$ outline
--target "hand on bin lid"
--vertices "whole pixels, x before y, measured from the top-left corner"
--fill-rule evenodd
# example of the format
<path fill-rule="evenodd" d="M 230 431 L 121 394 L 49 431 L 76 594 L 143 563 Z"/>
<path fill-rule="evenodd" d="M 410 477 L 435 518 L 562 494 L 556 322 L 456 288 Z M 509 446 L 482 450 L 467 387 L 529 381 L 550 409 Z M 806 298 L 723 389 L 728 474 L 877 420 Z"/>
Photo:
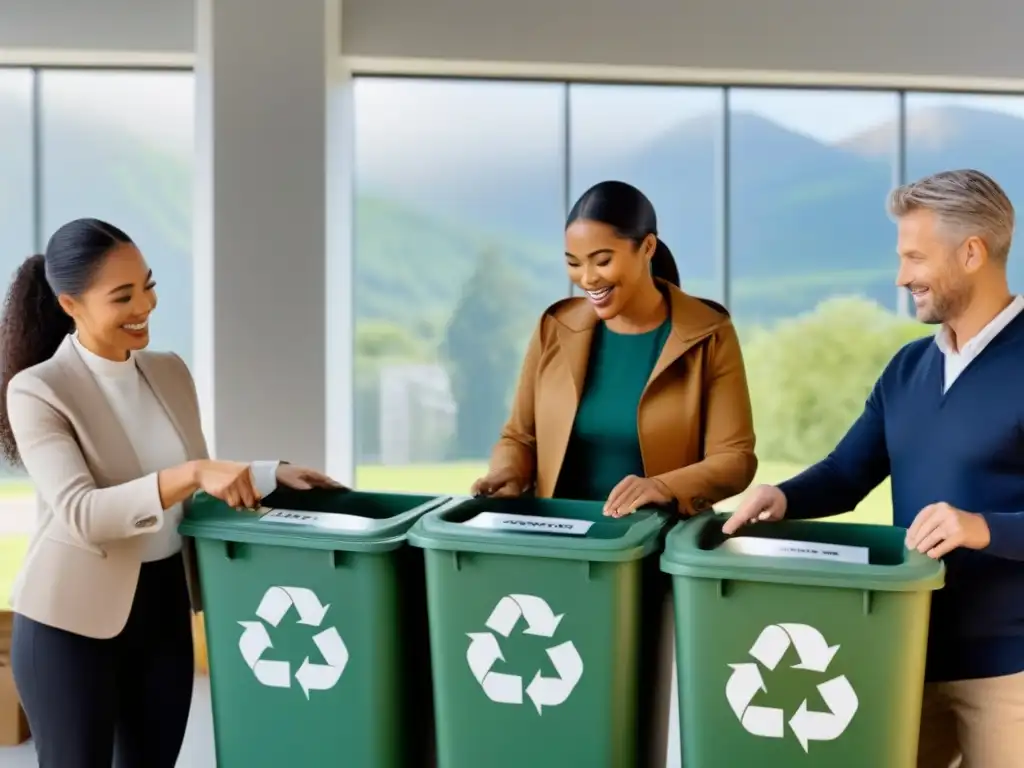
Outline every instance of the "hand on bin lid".
<path fill-rule="evenodd" d="M 619 482 L 612 490 L 604 507 L 604 514 L 613 517 L 622 517 L 633 513 L 644 506 L 662 506 L 670 504 L 676 501 L 675 497 L 664 483 L 654 478 L 641 477 L 634 475 L 629 475 Z"/>
<path fill-rule="evenodd" d="M 527 492 L 530 487 L 530 483 L 519 476 L 517 472 L 510 468 L 498 468 L 490 471 L 483 477 L 476 480 L 472 485 L 470 491 L 473 497 L 510 498 L 519 497 Z"/>
<path fill-rule="evenodd" d="M 297 490 L 310 490 L 314 488 L 339 490 L 348 488 L 327 475 L 312 469 L 291 464 L 283 461 L 278 467 L 276 476 L 279 484 L 286 487 Z"/>
<path fill-rule="evenodd" d="M 742 526 L 759 522 L 778 521 L 784 518 L 787 506 L 785 494 L 778 487 L 770 485 L 760 485 L 747 494 L 738 508 L 723 525 L 722 532 L 727 535 L 731 535 L 737 532 Z"/>

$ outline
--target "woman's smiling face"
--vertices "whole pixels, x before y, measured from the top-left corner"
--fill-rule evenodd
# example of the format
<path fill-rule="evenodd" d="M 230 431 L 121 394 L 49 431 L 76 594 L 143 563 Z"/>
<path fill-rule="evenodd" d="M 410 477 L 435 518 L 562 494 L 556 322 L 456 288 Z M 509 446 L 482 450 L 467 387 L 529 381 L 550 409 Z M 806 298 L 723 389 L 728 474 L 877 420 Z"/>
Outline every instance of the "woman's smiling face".
<path fill-rule="evenodd" d="M 129 243 L 123 243 L 115 246 L 107 253 L 85 291 L 78 297 L 63 295 L 58 298 L 67 313 L 74 319 L 79 334 L 96 352 L 112 359 L 123 358 L 124 352 L 146 348 L 149 342 L 149 318 L 158 303 L 152 273 L 137 246 Z"/>
<path fill-rule="evenodd" d="M 610 225 L 579 218 L 565 229 L 565 255 L 568 273 L 573 283 L 581 288 L 602 320 L 608 320 L 618 315 L 629 302 L 644 279 L 649 279 L 650 259 L 658 242 L 652 234 L 637 246 L 632 240 L 621 237 Z"/>

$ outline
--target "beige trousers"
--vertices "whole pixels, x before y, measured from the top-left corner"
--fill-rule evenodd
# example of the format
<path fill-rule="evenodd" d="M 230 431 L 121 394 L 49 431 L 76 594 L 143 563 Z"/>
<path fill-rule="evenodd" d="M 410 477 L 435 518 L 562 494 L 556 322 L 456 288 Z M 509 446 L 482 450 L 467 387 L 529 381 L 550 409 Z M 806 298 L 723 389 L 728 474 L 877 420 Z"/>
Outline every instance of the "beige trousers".
<path fill-rule="evenodd" d="M 925 686 L 921 723 L 918 768 L 1024 768 L 1024 673 L 1001 677 L 929 684 Z"/>

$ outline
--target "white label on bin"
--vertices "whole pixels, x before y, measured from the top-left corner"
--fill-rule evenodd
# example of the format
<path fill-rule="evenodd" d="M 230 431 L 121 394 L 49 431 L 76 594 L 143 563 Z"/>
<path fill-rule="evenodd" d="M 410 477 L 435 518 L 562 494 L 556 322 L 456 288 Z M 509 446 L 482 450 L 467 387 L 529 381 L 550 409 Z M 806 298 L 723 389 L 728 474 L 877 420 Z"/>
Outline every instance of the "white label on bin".
<path fill-rule="evenodd" d="M 331 605 L 323 605 L 313 591 L 305 588 L 272 586 L 265 593 L 256 611 L 257 621 L 239 621 L 244 631 L 239 639 L 239 651 L 261 685 L 279 688 L 290 688 L 293 675 L 288 661 L 263 658 L 264 653 L 274 647 L 268 627 L 276 628 L 294 606 L 297 624 L 315 628 L 320 628 Z M 324 663 L 313 663 L 307 655 L 293 677 L 309 701 L 311 691 L 328 691 L 337 684 L 349 660 L 349 652 L 336 627 L 328 626 L 311 637 Z"/>
<path fill-rule="evenodd" d="M 481 512 L 462 524 L 472 527 L 494 530 L 585 536 L 592 526 L 594 522 L 582 520 L 524 515 L 515 515 L 491 512 Z"/>
<path fill-rule="evenodd" d="M 764 538 L 753 536 L 737 536 L 726 539 L 718 548 L 724 551 L 737 554 L 774 557 L 805 558 L 869 565 L 869 549 L 865 547 L 827 544 L 822 543 Z"/>
<path fill-rule="evenodd" d="M 792 668 L 817 673 L 826 673 L 840 646 L 830 646 L 820 632 L 808 624 L 770 624 L 763 629 L 749 652 L 754 661 L 729 664 L 732 672 L 727 681 L 725 691 L 728 702 L 744 729 L 752 735 L 768 738 L 785 738 L 785 713 L 782 709 L 754 705 L 755 697 L 767 690 L 758 662 L 770 671 L 775 669 L 792 646 L 799 660 Z M 849 680 L 843 674 L 816 685 L 827 712 L 809 710 L 806 697 L 790 720 L 788 725 L 806 753 L 811 741 L 833 741 L 843 734 L 858 710 L 859 700 Z"/>
<path fill-rule="evenodd" d="M 361 531 L 370 530 L 375 527 L 375 522 L 372 518 L 368 518 L 355 515 L 321 512 L 277 509 L 271 509 L 262 514 L 260 518 L 262 522 L 308 526 L 326 530 L 343 531 Z"/>
<path fill-rule="evenodd" d="M 522 676 L 491 670 L 495 663 L 505 659 L 495 634 L 508 638 L 521 621 L 525 623 L 523 634 L 553 638 L 564 615 L 555 615 L 546 601 L 534 595 L 513 594 L 501 598 L 485 624 L 489 631 L 468 634 L 470 642 L 466 652 L 467 663 L 487 698 L 496 703 L 522 705 L 524 689 Z M 547 648 L 546 652 L 557 675 L 549 677 L 543 676 L 539 669 L 525 689 L 526 696 L 530 698 L 539 715 L 543 713 L 543 708 L 561 705 L 567 700 L 581 679 L 584 669 L 583 661 L 571 640 Z"/>

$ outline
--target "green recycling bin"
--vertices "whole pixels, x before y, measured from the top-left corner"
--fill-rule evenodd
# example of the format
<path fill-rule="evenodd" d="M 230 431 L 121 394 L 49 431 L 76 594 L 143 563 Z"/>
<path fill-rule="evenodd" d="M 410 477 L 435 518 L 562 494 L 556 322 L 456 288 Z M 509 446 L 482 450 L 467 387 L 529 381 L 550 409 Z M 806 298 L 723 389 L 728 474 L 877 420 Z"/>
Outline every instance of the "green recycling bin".
<path fill-rule="evenodd" d="M 558 500 L 473 498 L 425 514 L 410 532 L 409 542 L 425 552 L 439 768 L 496 768 L 584 766 L 588 768 L 633 768 L 664 761 L 664 745 L 655 745 L 660 719 L 667 721 L 671 678 L 669 637 L 665 664 L 659 664 L 658 648 L 669 591 L 669 580 L 659 571 L 657 558 L 670 517 L 661 511 L 643 510 L 622 519 L 603 517 L 601 503 Z"/>
<path fill-rule="evenodd" d="M 673 577 L 682 764 L 699 768 L 732 768 L 757 765 L 763 768 L 915 768 L 932 591 L 944 585 L 944 564 L 904 548 L 905 530 L 890 526 L 795 521 L 749 526 L 729 538 L 721 532 L 725 516 L 710 513 L 675 529 L 668 537 L 660 567 Z"/>
<path fill-rule="evenodd" d="M 199 571 L 209 657 L 217 765 L 227 768 L 277 768 L 284 765 L 350 768 L 400 768 L 433 764 L 429 656 L 426 646 L 426 608 L 422 552 L 406 546 L 406 531 L 423 513 L 447 502 L 447 498 L 348 491 L 278 491 L 267 497 L 260 513 L 238 512 L 210 496 L 197 496 L 179 530 L 195 541 L 195 561 Z"/>

